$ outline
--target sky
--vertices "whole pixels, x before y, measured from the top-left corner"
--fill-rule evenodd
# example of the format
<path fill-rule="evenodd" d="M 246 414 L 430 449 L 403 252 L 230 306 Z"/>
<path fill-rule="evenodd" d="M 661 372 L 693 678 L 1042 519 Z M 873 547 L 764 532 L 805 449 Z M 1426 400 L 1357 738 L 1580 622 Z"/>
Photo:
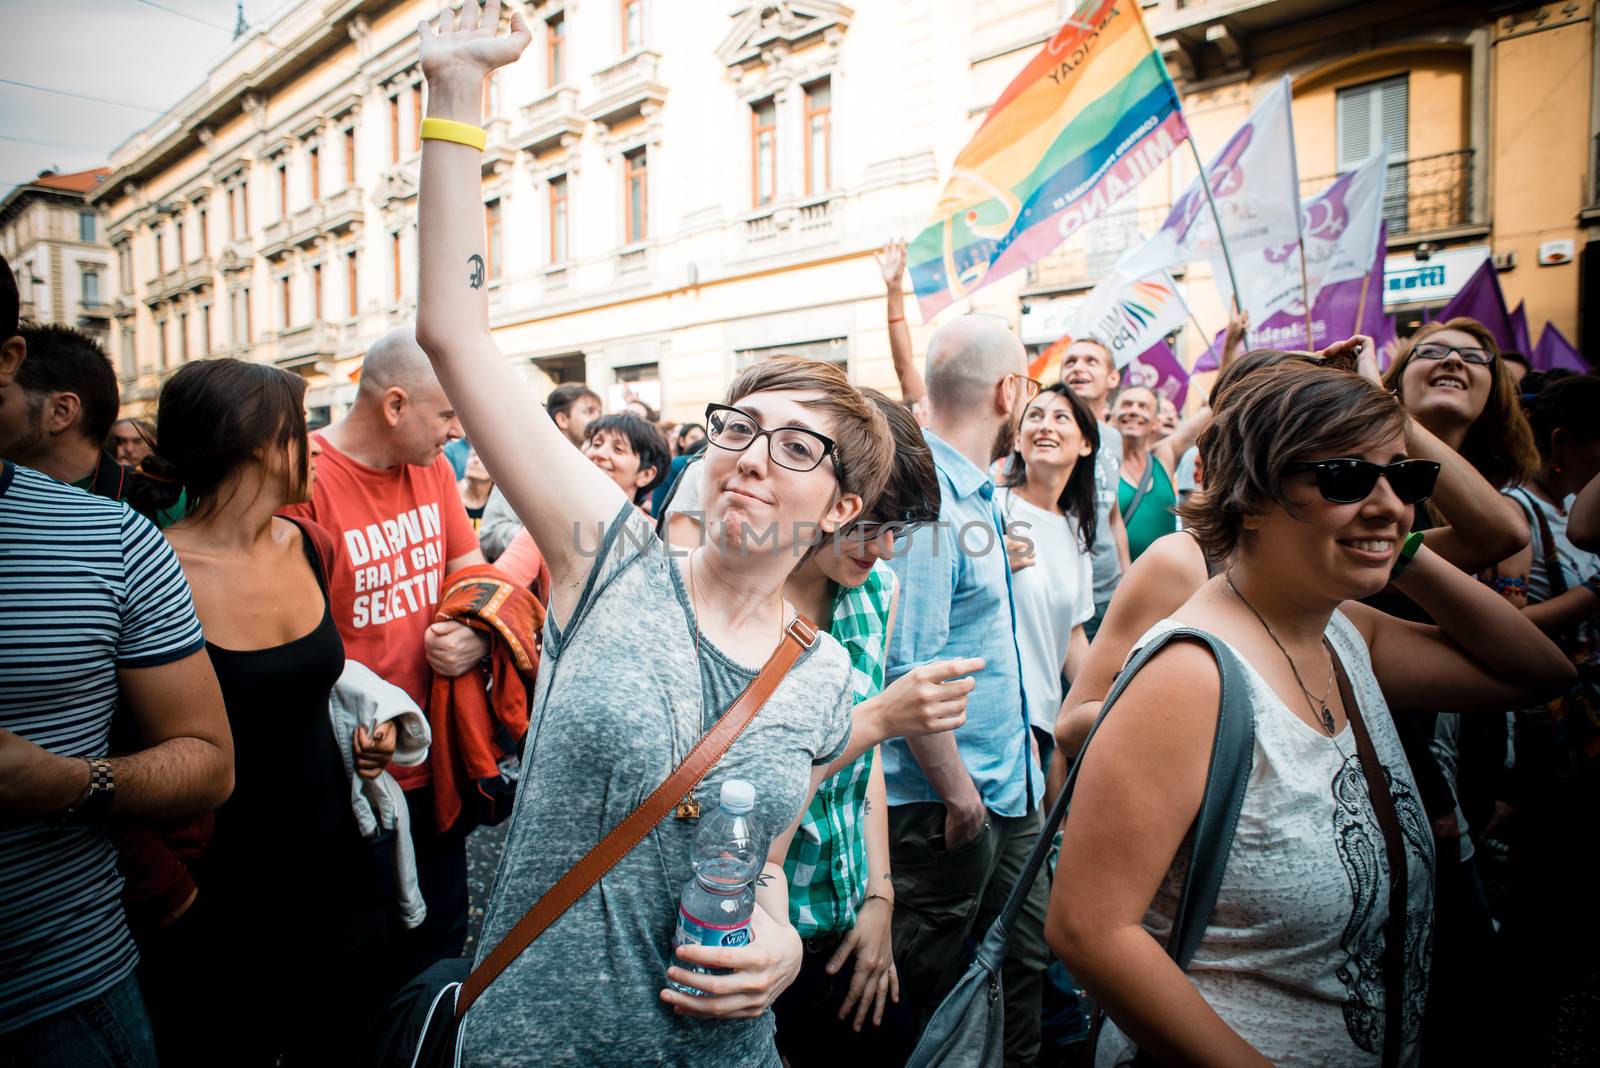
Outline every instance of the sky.
<path fill-rule="evenodd" d="M 0 157 L 0 197 L 46 168 L 69 172 L 106 165 L 112 148 L 157 119 L 203 81 L 208 69 L 230 47 L 236 0 L 0 0 Z M 244 0 L 245 18 L 253 26 L 266 25 L 288 0 Z M 99 98 L 101 103 L 18 86 L 16 82 Z"/>

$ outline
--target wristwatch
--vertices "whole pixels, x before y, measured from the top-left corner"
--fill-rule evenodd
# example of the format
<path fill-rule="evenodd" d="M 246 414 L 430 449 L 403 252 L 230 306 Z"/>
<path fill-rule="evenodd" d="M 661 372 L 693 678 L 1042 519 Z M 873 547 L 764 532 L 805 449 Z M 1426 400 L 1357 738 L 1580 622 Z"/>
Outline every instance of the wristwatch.
<path fill-rule="evenodd" d="M 89 782 L 84 794 L 73 804 L 61 812 L 58 818 L 62 823 L 79 824 L 92 822 L 101 818 L 109 811 L 115 795 L 115 785 L 112 767 L 108 759 L 99 757 L 83 758 L 89 767 Z"/>

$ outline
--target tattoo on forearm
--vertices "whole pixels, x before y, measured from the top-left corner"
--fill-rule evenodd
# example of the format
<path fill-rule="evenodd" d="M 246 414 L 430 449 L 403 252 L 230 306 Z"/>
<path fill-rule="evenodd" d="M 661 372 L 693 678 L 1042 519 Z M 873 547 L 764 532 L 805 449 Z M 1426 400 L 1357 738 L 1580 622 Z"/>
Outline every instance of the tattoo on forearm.
<path fill-rule="evenodd" d="M 485 279 L 485 265 L 483 257 L 478 254 L 472 254 L 468 260 L 471 271 L 469 278 L 469 286 L 475 290 L 481 288 Z"/>
<path fill-rule="evenodd" d="M 863 813 L 866 815 L 870 815 L 871 811 L 871 802 L 869 797 L 863 800 Z"/>

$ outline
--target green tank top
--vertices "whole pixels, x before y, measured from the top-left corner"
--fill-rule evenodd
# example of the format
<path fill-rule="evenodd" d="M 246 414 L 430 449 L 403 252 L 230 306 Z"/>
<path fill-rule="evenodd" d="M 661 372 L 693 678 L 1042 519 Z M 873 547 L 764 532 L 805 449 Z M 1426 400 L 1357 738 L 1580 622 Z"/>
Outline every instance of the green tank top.
<path fill-rule="evenodd" d="M 1149 460 L 1154 472 L 1151 487 L 1140 504 L 1137 513 L 1130 518 L 1128 511 L 1133 501 L 1137 487 L 1124 476 L 1119 479 L 1118 499 L 1127 531 L 1131 560 L 1137 560 L 1144 550 L 1156 540 L 1177 530 L 1177 520 L 1174 511 L 1177 501 L 1172 481 L 1164 466 L 1153 455 Z"/>

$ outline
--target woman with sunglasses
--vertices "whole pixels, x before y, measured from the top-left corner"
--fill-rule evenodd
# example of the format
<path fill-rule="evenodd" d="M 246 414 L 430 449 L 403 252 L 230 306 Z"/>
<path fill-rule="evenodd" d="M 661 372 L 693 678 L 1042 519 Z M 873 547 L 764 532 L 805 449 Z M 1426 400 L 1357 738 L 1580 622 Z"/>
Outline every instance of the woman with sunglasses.
<path fill-rule="evenodd" d="M 1491 714 L 1530 694 L 1551 692 L 1573 676 L 1561 652 L 1519 614 L 1410 536 L 1412 511 L 1433 489 L 1439 465 L 1407 457 L 1400 403 L 1368 379 L 1301 360 L 1286 360 L 1241 379 L 1226 394 L 1201 442 L 1205 484 L 1182 512 L 1189 530 L 1222 571 L 1140 642 L 1180 625 L 1208 631 L 1244 661 L 1254 724 L 1252 766 L 1209 925 L 1185 975 L 1163 949 L 1189 860 L 1185 843 L 1206 782 L 1220 693 L 1218 666 L 1208 651 L 1186 641 L 1167 646 L 1135 676 L 1083 755 L 1077 795 L 1067 820 L 1049 917 L 1049 943 L 1113 1020 L 1101 1035 L 1098 1064 L 1117 1063 L 1136 1045 L 1166 1063 L 1290 1065 L 1416 1063 L 1431 937 L 1432 840 L 1390 715 L 1439 703 Z M 1404 949 L 1388 955 L 1391 872 L 1386 837 L 1367 791 L 1351 717 L 1358 712 L 1382 768 L 1370 770 L 1389 784 L 1405 871 Z M 1354 602 L 1394 582 L 1448 625 L 1434 628 L 1400 621 Z M 1348 707 L 1335 680 L 1341 665 L 1357 708 Z"/>
<path fill-rule="evenodd" d="M 840 368 L 807 360 L 762 360 L 737 376 L 725 406 L 713 407 L 706 467 L 707 544 L 688 553 L 669 552 L 621 489 L 572 447 L 550 420 L 526 418 L 536 405 L 529 386 L 494 344 L 482 287 L 481 104 L 486 76 L 517 59 L 532 38 L 519 12 L 501 33 L 499 0 L 419 25 L 419 58 L 429 89 L 419 202 L 420 276 L 417 336 L 490 472 L 546 558 L 554 581 L 542 665 L 517 799 L 484 922 L 480 953 L 497 944 L 550 886 L 653 792 L 755 677 L 797 619 L 782 593 L 802 538 L 843 528 L 877 497 L 889 475 L 893 449 L 882 415 L 853 389 Z M 461 1020 L 464 1064 L 572 1064 L 779 1065 L 769 1006 L 800 969 L 803 944 L 791 924 L 782 864 L 795 823 L 850 734 L 851 673 L 848 655 L 834 638 L 819 634 L 697 789 L 683 814 L 713 801 L 729 778 L 755 784 L 754 825 L 771 843 L 746 947 L 670 949 L 696 825 L 692 819 L 664 819 L 497 976 Z M 668 981 L 707 992 L 699 998 L 668 987 Z M 691 964 L 725 973 L 691 973 Z"/>
<path fill-rule="evenodd" d="M 1025 556 L 1013 561 L 1012 596 L 1028 715 L 1047 776 L 1054 747 L 1053 728 L 1062 697 L 1062 677 L 1076 675 L 1090 647 L 1083 626 L 1094 614 L 1091 554 L 1096 521 L 1095 465 L 1100 439 L 1099 426 L 1087 404 L 1063 383 L 1044 388 L 1024 409 L 1016 442 L 996 496 L 1008 536 L 1026 541 Z"/>

